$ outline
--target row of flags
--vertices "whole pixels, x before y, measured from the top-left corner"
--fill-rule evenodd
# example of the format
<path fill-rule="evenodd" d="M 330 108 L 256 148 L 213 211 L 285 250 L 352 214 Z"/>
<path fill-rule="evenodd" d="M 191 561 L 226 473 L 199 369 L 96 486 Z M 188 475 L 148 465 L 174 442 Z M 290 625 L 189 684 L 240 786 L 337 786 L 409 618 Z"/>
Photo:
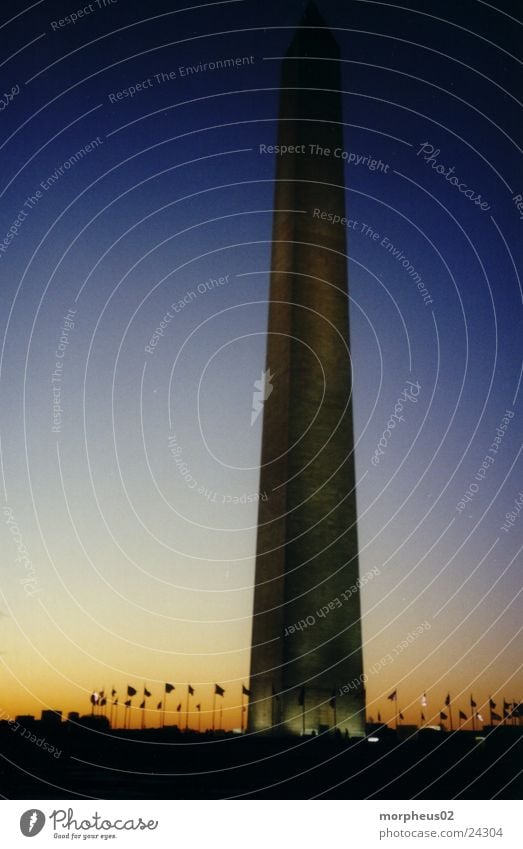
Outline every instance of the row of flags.
<path fill-rule="evenodd" d="M 126 691 L 127 699 L 120 701 L 119 695 L 115 687 L 111 691 L 110 696 L 106 694 L 104 689 L 92 693 L 90 697 L 92 715 L 97 708 L 104 714 L 108 704 L 110 709 L 110 720 L 112 725 L 113 713 L 117 714 L 118 708 L 120 704 L 127 708 L 132 708 L 132 699 L 138 695 L 138 689 L 128 684 Z M 163 698 L 157 703 L 156 710 L 162 713 L 160 724 L 164 725 L 165 719 L 165 711 L 167 696 L 177 689 L 173 683 L 165 682 L 163 690 Z M 144 683 L 143 690 L 143 698 L 138 706 L 142 713 L 142 727 L 145 727 L 145 713 L 147 701 L 153 694 Z M 216 697 L 224 697 L 226 690 L 220 685 L 215 682 L 213 693 L 213 717 L 212 728 L 215 729 Z M 185 723 L 188 728 L 189 698 L 195 695 L 195 688 L 187 683 L 186 694 Z M 242 698 L 242 731 L 243 727 L 245 707 L 243 705 L 243 699 L 250 696 L 250 690 L 242 684 L 241 694 Z M 181 714 L 183 705 L 180 701 L 175 710 Z M 199 715 L 201 712 L 201 702 L 194 706 Z M 124 718 L 124 728 L 129 726 L 130 719 Z M 200 729 L 200 715 L 197 725 Z"/>
<path fill-rule="evenodd" d="M 119 703 L 126 708 L 131 708 L 133 698 L 139 694 L 138 688 L 128 685 L 123 697 L 128 697 L 120 703 L 117 690 L 113 688 L 108 696 L 103 689 L 98 692 L 93 692 L 90 697 L 93 714 L 97 708 L 104 714 L 109 703 L 110 709 L 110 720 L 112 725 L 113 713 L 117 719 Z M 490 724 L 497 722 L 515 721 L 523 718 L 523 704 L 516 701 L 509 702 L 503 698 L 501 713 L 496 712 L 497 704 L 490 696 L 488 704 Z M 477 723 L 485 723 L 485 718 L 477 708 L 477 704 L 471 694 L 470 699 L 470 716 L 462 709 L 458 710 L 459 726 L 471 719 L 473 730 Z M 161 712 L 161 725 L 165 725 L 165 716 L 167 696 L 177 690 L 174 684 L 166 682 L 163 688 L 163 697 L 157 702 L 156 710 Z M 439 713 L 440 722 L 450 721 L 450 730 L 453 730 L 452 700 L 449 692 Z M 224 698 L 226 689 L 215 682 L 213 691 L 212 714 L 212 729 L 216 728 L 216 697 Z M 185 716 L 185 727 L 188 728 L 189 712 L 189 698 L 195 696 L 197 690 L 190 684 L 177 689 L 186 693 Z M 395 704 L 394 726 L 405 719 L 403 712 L 398 707 L 398 691 L 394 690 L 387 698 Z M 145 727 L 145 712 L 148 699 L 152 698 L 152 691 L 144 684 L 143 689 L 143 697 L 139 704 L 139 708 L 142 712 L 142 727 Z M 241 720 L 242 732 L 244 728 L 246 710 L 244 699 L 250 697 L 251 691 L 242 683 L 241 690 Z M 306 687 L 302 686 L 298 691 L 298 703 L 303 709 L 303 723 L 305 719 Z M 420 699 L 421 715 L 421 723 L 426 723 L 427 696 L 424 692 Z M 334 712 L 334 725 L 336 725 L 336 690 L 333 690 L 328 704 Z M 198 731 L 200 727 L 202 705 L 198 703 L 194 706 L 198 714 Z M 281 697 L 272 686 L 272 701 L 278 703 Z M 125 711 L 124 728 L 129 726 L 129 711 Z M 184 705 L 180 700 L 175 711 L 181 714 Z M 378 722 L 381 723 L 381 715 L 378 711 Z M 220 728 L 222 710 L 220 706 Z M 428 719 L 434 720 L 434 715 Z"/>
<path fill-rule="evenodd" d="M 502 715 L 496 712 L 497 705 L 490 696 L 488 701 L 490 724 L 494 721 L 499 722 L 503 722 L 512 719 L 518 719 L 523 717 L 523 704 L 516 701 L 510 702 L 503 699 Z M 477 709 L 477 704 L 471 693 L 470 700 L 471 715 L 469 717 L 463 710 L 459 709 L 458 716 L 460 721 L 465 722 L 471 719 L 474 725 L 476 721 L 481 722 L 486 722 L 481 713 Z M 449 720 L 452 728 L 452 700 L 449 692 L 444 700 L 444 706 L 448 710 L 442 709 L 439 713 L 439 717 L 441 721 L 445 721 Z M 396 720 L 404 720 L 404 715 L 397 707 L 398 692 L 395 689 L 387 698 L 395 703 L 396 707 Z M 424 711 L 428 704 L 426 693 L 420 697 L 421 715 L 421 721 L 426 722 Z M 378 722 L 381 722 L 381 716 L 378 712 Z"/>
<path fill-rule="evenodd" d="M 490 697 L 488 702 L 491 718 L 497 721 L 502 721 L 513 716 L 520 718 L 523 714 L 523 703 L 509 702 L 503 699 L 503 716 L 496 712 L 497 704 Z M 107 705 L 107 697 L 104 690 L 93 692 L 90 699 L 92 705 L 102 707 Z M 138 690 L 129 684 L 127 690 L 127 700 L 122 703 L 129 708 L 132 704 L 132 699 L 138 694 Z M 485 721 L 480 713 L 476 711 L 477 705 L 471 694 L 470 699 L 471 712 L 481 721 Z M 139 708 L 145 708 L 146 700 L 152 697 L 152 693 L 144 684 L 143 691 L 143 699 Z M 214 696 L 223 697 L 226 691 L 217 682 L 214 686 Z M 298 702 L 300 706 L 305 706 L 305 686 L 299 689 Z M 165 697 L 176 690 L 176 686 L 170 683 L 165 683 L 164 688 Z M 119 702 L 117 690 L 113 688 L 111 694 L 112 704 L 117 706 Z M 421 708 L 427 708 L 428 702 L 425 692 L 420 699 Z M 387 698 L 397 704 L 398 693 L 395 689 Z M 336 704 L 336 691 L 334 689 L 329 704 L 334 710 Z M 452 703 L 450 692 L 445 699 L 444 704 L 450 711 Z M 195 688 L 187 683 L 187 696 L 195 696 Z M 250 697 L 251 693 L 249 689 L 242 684 L 242 697 Z M 459 710 L 459 718 L 465 720 L 469 718 L 464 711 Z M 280 700 L 273 686 L 272 691 L 273 698 Z M 448 718 L 443 709 L 440 713 L 442 719 Z M 163 699 L 157 705 L 158 710 L 163 706 Z M 182 705 L 180 701 L 177 710 L 181 710 Z M 402 713 L 397 711 L 400 718 L 404 718 Z M 201 709 L 201 705 L 196 705 L 196 709 Z"/>
<path fill-rule="evenodd" d="M 91 693 L 90 700 L 91 704 L 97 706 L 103 706 L 107 705 L 107 697 L 104 690 Z M 137 689 L 129 685 L 127 688 L 127 694 L 128 700 L 122 703 L 127 707 L 131 705 L 132 698 L 138 694 Z M 214 684 L 214 694 L 223 697 L 225 693 L 225 689 L 218 684 Z M 168 695 L 176 689 L 175 685 L 166 682 L 164 689 L 164 694 Z M 144 700 L 140 706 L 145 706 L 145 700 L 153 695 L 144 684 L 143 692 Z M 118 694 L 114 687 L 111 692 L 111 697 L 114 705 L 118 705 L 119 699 L 115 698 Z M 189 683 L 187 686 L 187 696 L 195 696 L 195 690 Z M 242 684 L 242 696 L 250 696 L 250 691 Z M 162 702 L 159 702 L 157 707 L 161 707 Z"/>

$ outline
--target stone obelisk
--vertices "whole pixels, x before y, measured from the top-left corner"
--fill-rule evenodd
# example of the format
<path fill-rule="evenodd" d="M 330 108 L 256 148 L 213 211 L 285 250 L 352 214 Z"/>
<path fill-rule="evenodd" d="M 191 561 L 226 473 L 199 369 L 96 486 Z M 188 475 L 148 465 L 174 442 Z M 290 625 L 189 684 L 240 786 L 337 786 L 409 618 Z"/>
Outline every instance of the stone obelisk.
<path fill-rule="evenodd" d="M 248 731 L 278 735 L 331 731 L 335 728 L 356 737 L 364 733 L 364 691 L 362 685 L 362 652 L 358 565 L 351 366 L 349 335 L 346 242 L 346 227 L 340 222 L 345 216 L 345 200 L 341 90 L 337 43 L 313 4 L 309 4 L 284 60 L 282 69 L 266 371 L 270 372 L 273 389 L 264 405 L 260 489 L 268 498 L 259 505 Z"/>

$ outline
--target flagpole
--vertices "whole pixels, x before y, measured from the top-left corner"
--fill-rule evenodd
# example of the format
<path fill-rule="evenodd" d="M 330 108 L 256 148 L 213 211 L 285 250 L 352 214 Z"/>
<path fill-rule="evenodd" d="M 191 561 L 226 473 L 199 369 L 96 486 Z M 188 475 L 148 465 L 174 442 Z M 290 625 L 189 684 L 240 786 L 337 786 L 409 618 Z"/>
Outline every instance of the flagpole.
<path fill-rule="evenodd" d="M 472 715 L 472 729 L 474 733 L 476 730 L 476 717 L 475 708 L 472 707 L 473 703 L 473 697 L 471 692 L 470 699 L 470 703 Z"/>
<path fill-rule="evenodd" d="M 188 722 L 189 702 L 189 684 L 187 688 L 186 705 L 186 722 L 185 729 L 187 732 L 188 728 Z"/>
<path fill-rule="evenodd" d="M 492 698 L 493 697 L 489 696 L 489 704 L 490 722 L 490 723 L 491 728 L 493 724 L 492 713 Z"/>
<path fill-rule="evenodd" d="M 303 687 L 302 694 L 303 692 L 302 705 L 302 736 L 305 736 L 305 687 Z"/>
<path fill-rule="evenodd" d="M 243 687 L 242 685 L 241 698 L 241 732 L 243 735 L 244 729 L 244 700 Z"/>
<path fill-rule="evenodd" d="M 214 689 L 213 701 L 212 716 L 212 728 L 213 734 L 215 731 L 215 715 L 216 695 L 216 689 Z"/>
<path fill-rule="evenodd" d="M 161 727 L 164 728 L 165 726 L 165 717 L 167 694 L 165 687 L 164 688 L 164 694 L 163 705 L 161 715 Z"/>
<path fill-rule="evenodd" d="M 398 726 L 398 701 L 397 692 L 396 690 L 394 699 L 395 705 L 395 729 L 397 732 Z"/>
<path fill-rule="evenodd" d="M 449 712 L 450 728 L 451 733 L 453 730 L 453 726 L 452 711 L 451 702 L 449 699 Z"/>
<path fill-rule="evenodd" d="M 219 726 L 219 729 L 217 730 L 222 730 L 223 714 L 223 706 L 220 702 Z"/>

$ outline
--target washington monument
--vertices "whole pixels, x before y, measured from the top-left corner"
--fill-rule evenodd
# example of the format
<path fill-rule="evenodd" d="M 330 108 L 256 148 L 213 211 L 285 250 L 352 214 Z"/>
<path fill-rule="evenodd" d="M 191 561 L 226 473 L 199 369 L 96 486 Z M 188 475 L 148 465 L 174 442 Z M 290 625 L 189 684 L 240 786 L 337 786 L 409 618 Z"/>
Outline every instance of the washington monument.
<path fill-rule="evenodd" d="M 349 350 L 346 227 L 339 223 L 345 216 L 342 116 L 338 46 L 312 2 L 306 11 L 282 65 L 266 374 L 270 373 L 272 390 L 264 404 L 260 488 L 269 497 L 259 504 L 248 730 L 255 733 L 296 735 L 338 730 L 362 736 L 365 724 L 359 591 L 355 589 L 358 573 L 351 360 Z"/>

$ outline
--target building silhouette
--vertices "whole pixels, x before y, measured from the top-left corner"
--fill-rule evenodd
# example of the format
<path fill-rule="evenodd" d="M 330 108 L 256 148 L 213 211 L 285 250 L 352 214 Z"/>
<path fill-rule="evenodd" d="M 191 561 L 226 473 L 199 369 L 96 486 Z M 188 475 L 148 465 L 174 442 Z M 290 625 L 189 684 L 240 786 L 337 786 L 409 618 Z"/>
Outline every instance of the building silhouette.
<path fill-rule="evenodd" d="M 365 726 L 359 591 L 355 589 L 358 576 L 358 557 L 348 309 L 343 142 L 338 45 L 313 3 L 309 4 L 282 65 L 266 372 L 272 391 L 265 391 L 260 488 L 268 497 L 259 504 L 248 729 L 252 733 L 280 734 L 320 733 L 337 728 L 344 734 L 363 735 Z"/>

